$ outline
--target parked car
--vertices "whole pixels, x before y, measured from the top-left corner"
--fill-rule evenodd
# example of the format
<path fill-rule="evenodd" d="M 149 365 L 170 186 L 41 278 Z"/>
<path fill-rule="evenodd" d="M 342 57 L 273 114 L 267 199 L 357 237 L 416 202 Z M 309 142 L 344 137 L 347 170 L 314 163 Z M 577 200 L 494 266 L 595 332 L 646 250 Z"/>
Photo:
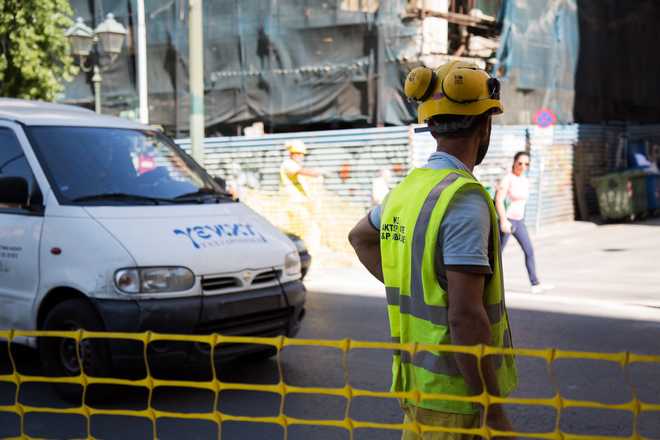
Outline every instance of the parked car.
<path fill-rule="evenodd" d="M 306 291 L 301 281 L 301 262 L 298 249 L 288 237 L 245 205 L 230 198 L 198 164 L 163 134 L 130 120 L 98 115 L 82 108 L 32 101 L 0 99 L 0 302 L 0 327 L 5 329 L 76 330 L 135 332 L 150 331 L 184 334 L 222 334 L 263 336 L 296 335 L 303 318 Z M 65 338 L 45 338 L 20 341 L 38 347 L 44 368 L 55 375 L 76 375 L 80 372 L 74 340 Z M 137 356 L 122 344 L 98 339 L 80 346 L 85 372 L 104 376 L 123 357 Z M 274 353 L 264 346 L 234 345 L 229 351 L 236 356 L 254 352 Z"/>

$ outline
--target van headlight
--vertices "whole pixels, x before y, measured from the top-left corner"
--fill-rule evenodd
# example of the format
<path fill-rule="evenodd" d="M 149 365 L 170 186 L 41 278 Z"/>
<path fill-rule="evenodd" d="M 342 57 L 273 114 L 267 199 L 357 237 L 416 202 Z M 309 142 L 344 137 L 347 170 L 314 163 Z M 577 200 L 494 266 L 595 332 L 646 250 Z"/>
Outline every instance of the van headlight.
<path fill-rule="evenodd" d="M 284 265 L 285 275 L 292 276 L 300 274 L 301 270 L 301 265 L 300 258 L 298 252 L 291 252 L 285 256 L 285 261 Z"/>
<path fill-rule="evenodd" d="M 150 268 L 131 268 L 118 270 L 115 274 L 114 278 L 115 286 L 121 291 L 125 293 L 162 293 L 184 291 L 191 289 L 194 286 L 195 280 L 194 274 L 189 269 L 182 267 L 154 267 Z"/>

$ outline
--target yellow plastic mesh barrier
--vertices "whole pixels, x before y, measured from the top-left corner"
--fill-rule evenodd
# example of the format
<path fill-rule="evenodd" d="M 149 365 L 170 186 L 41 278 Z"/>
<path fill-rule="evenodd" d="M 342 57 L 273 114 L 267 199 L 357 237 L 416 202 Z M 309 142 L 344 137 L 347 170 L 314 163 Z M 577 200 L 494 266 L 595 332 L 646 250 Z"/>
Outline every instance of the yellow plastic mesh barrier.
<path fill-rule="evenodd" d="M 595 360 L 613 362 L 628 371 L 631 364 L 640 363 L 660 364 L 660 356 L 635 354 L 627 352 L 603 353 L 568 351 L 553 349 L 508 349 L 485 346 L 471 346 L 406 344 L 360 341 L 347 339 L 333 340 L 294 339 L 283 337 L 267 338 L 214 335 L 179 335 L 148 333 L 118 333 L 81 331 L 66 332 L 24 331 L 0 331 L 0 337 L 9 343 L 18 337 L 50 337 L 71 338 L 75 340 L 80 360 L 80 341 L 88 339 L 132 340 L 142 344 L 147 375 L 144 379 L 134 380 L 89 376 L 84 373 L 75 377 L 56 377 L 32 376 L 18 373 L 11 349 L 8 350 L 13 369 L 13 373 L 0 376 L 0 382 L 16 384 L 15 402 L 11 405 L 0 406 L 0 412 L 14 413 L 20 417 L 20 438 L 30 438 L 25 431 L 25 416 L 32 413 L 73 414 L 85 417 L 87 438 L 92 439 L 91 416 L 100 415 L 141 417 L 151 421 L 153 439 L 157 438 L 157 419 L 166 418 L 204 420 L 217 424 L 218 438 L 222 438 L 222 424 L 227 421 L 275 424 L 283 427 L 284 439 L 288 438 L 288 428 L 297 425 L 312 425 L 346 429 L 351 439 L 356 429 L 410 430 L 417 433 L 434 432 L 448 432 L 478 435 L 488 439 L 498 436 L 511 436 L 548 439 L 644 439 L 637 431 L 637 422 L 641 412 L 660 411 L 660 404 L 641 401 L 635 387 L 627 374 L 628 385 L 632 391 L 632 399 L 627 403 L 607 404 L 594 401 L 565 399 L 558 391 L 550 398 L 499 397 L 485 393 L 474 396 L 460 396 L 434 393 L 373 391 L 350 386 L 348 379 L 348 353 L 354 349 L 406 350 L 413 356 L 417 351 L 437 349 L 447 352 L 472 354 L 480 360 L 485 356 L 499 354 L 531 357 L 545 360 L 552 375 L 552 362 L 563 359 Z M 554 408 L 558 413 L 552 432 L 506 432 L 494 430 L 483 425 L 479 428 L 467 429 L 422 425 L 418 423 L 384 423 L 356 420 L 350 417 L 351 400 L 360 397 L 404 399 L 436 399 L 475 402 L 486 407 L 490 404 L 540 405 Z M 213 379 L 208 381 L 174 380 L 157 379 L 152 375 L 146 348 L 156 341 L 178 341 L 203 343 L 211 346 L 211 360 L 219 344 L 236 343 L 251 343 L 276 347 L 279 383 L 271 385 L 264 385 L 224 382 L 218 379 L 215 362 L 212 362 Z M 303 346 L 340 349 L 344 372 L 345 386 L 336 388 L 291 386 L 285 383 L 281 359 L 282 348 Z M 585 408 L 627 411 L 633 415 L 632 435 L 627 437 L 579 435 L 561 432 L 558 414 L 567 408 Z M 271 417 L 251 417 L 226 414 L 218 410 L 220 392 L 229 390 L 258 391 L 280 394 L 279 415 Z M 19 398 L 22 385 L 36 382 L 80 384 L 83 390 L 83 403 L 80 407 L 60 408 L 41 406 L 30 406 L 20 403 Z M 322 395 L 343 397 L 347 402 L 343 419 L 338 420 L 319 420 L 288 417 L 284 411 L 285 397 L 293 394 Z M 117 385 L 147 388 L 149 393 L 147 408 L 143 410 L 99 409 L 87 404 L 85 397 L 89 387 L 94 384 Z M 178 412 L 158 410 L 152 406 L 154 390 L 159 387 L 181 387 L 214 392 L 214 405 L 210 412 Z"/>

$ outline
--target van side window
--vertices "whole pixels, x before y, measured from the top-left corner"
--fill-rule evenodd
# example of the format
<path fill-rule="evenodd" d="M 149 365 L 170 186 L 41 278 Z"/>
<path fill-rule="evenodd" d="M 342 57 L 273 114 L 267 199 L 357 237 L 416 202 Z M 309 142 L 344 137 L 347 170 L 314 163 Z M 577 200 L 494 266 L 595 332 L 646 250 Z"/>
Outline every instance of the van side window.
<path fill-rule="evenodd" d="M 0 177 L 22 177 L 28 182 L 29 194 L 34 194 L 35 189 L 38 192 L 37 186 L 29 164 L 25 156 L 21 146 L 13 131 L 10 128 L 0 127 Z M 0 209 L 15 208 L 22 208 L 19 206 L 12 206 L 0 204 Z"/>

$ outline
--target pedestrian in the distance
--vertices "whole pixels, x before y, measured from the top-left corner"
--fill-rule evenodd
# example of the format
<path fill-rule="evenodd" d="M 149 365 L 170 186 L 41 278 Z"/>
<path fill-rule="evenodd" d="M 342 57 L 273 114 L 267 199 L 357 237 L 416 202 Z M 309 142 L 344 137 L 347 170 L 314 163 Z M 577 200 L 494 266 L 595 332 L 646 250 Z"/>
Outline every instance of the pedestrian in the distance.
<path fill-rule="evenodd" d="M 424 67 L 415 68 L 408 76 L 404 89 L 407 96 L 417 101 L 419 122 L 427 125 L 438 147 L 424 167 L 415 169 L 390 191 L 385 201 L 359 222 L 350 233 L 349 239 L 360 261 L 385 286 L 392 341 L 404 344 L 451 344 L 465 346 L 480 344 L 502 347 L 512 347 L 508 315 L 505 305 L 496 215 L 491 198 L 471 172 L 484 159 L 490 142 L 492 115 L 502 113 L 498 81 L 473 64 L 454 61 L 435 70 Z M 516 387 L 517 377 L 513 356 L 486 356 L 478 362 L 476 356 L 453 353 L 432 348 L 423 348 L 413 353 L 403 350 L 393 352 L 392 392 L 440 393 L 461 398 L 478 395 L 486 391 L 492 395 L 506 396 Z M 503 406 L 497 404 L 483 405 L 450 399 L 409 397 L 401 401 L 405 422 L 451 428 L 472 429 L 488 427 L 509 432 L 513 430 Z M 402 440 L 472 440 L 474 435 L 443 432 L 426 432 L 422 435 L 405 428 Z"/>
<path fill-rule="evenodd" d="M 511 171 L 504 176 L 499 183 L 496 194 L 495 201 L 496 207 L 500 221 L 501 240 L 501 246 L 503 250 L 512 234 L 521 246 L 525 256 L 525 262 L 532 293 L 538 294 L 553 288 L 553 286 L 541 284 L 537 275 L 534 251 L 524 220 L 526 204 L 529 197 L 529 180 L 526 174 L 530 165 L 530 155 L 523 150 L 515 154 Z"/>

